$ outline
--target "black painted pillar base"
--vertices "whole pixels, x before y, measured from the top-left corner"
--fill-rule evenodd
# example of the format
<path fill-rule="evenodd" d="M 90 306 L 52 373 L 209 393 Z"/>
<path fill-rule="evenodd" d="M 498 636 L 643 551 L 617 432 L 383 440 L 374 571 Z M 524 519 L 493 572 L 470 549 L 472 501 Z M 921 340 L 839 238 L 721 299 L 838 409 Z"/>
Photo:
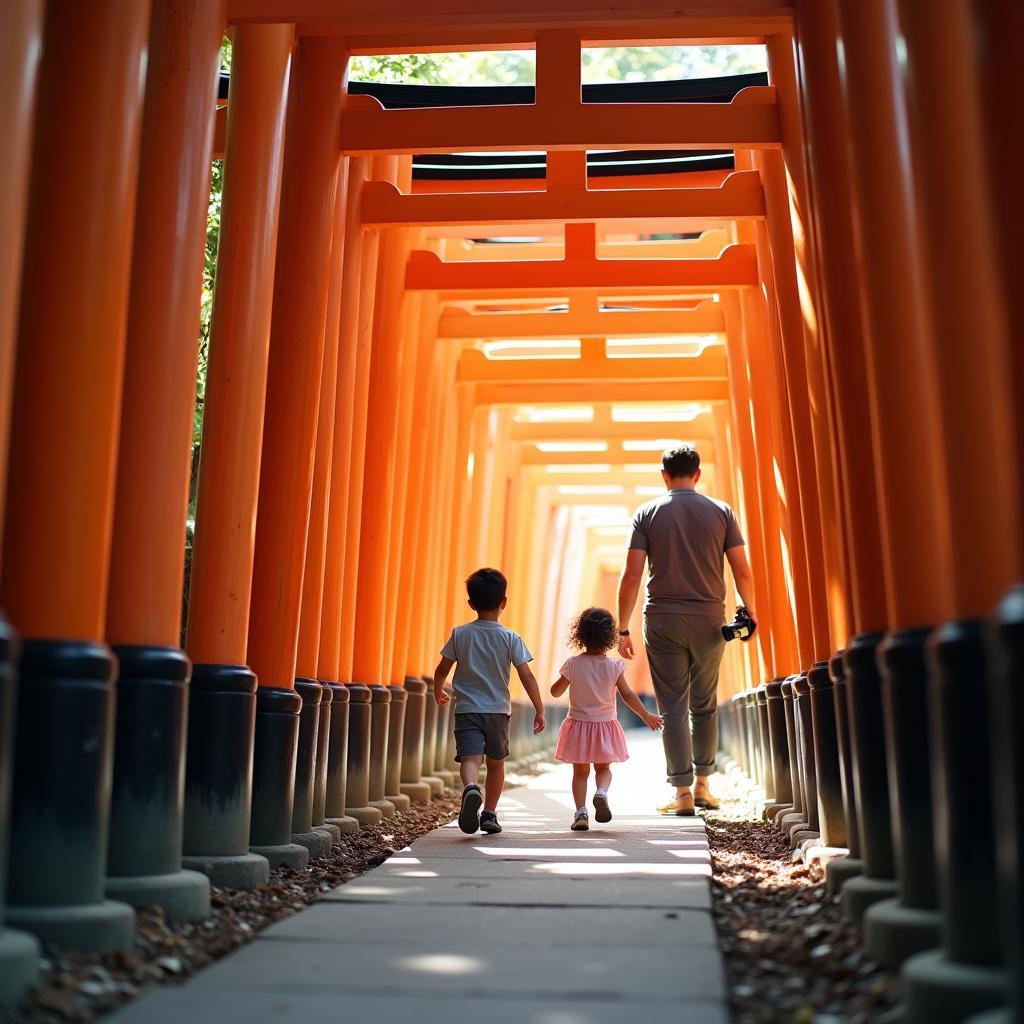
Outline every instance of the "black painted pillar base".
<path fill-rule="evenodd" d="M 428 687 L 421 679 L 414 677 L 406 677 L 404 685 L 407 693 L 406 715 L 403 736 L 402 759 L 401 792 L 409 796 L 413 804 L 421 804 L 428 803 L 432 796 L 430 785 L 422 780 L 423 741 L 425 706 L 428 699 L 433 700 L 432 694 L 427 694 Z"/>
<path fill-rule="evenodd" d="M 114 657 L 107 646 L 89 641 L 25 640 L 19 670 L 11 802 L 7 921 L 65 949 L 104 951 L 131 946 L 134 936 L 135 914 L 129 904 L 105 899 L 104 891 L 114 736 Z"/>
<path fill-rule="evenodd" d="M 764 820 L 772 820 L 781 811 L 791 811 L 793 807 L 793 794 L 790 776 L 788 743 L 785 712 L 782 693 L 782 678 L 775 678 L 765 684 L 765 706 L 768 730 L 768 748 L 772 774 L 774 803 L 765 808 Z"/>
<path fill-rule="evenodd" d="M 853 779 L 860 819 L 860 845 L 865 873 L 846 882 L 842 890 L 844 917 L 859 926 L 868 907 L 882 900 L 895 897 L 897 890 L 891 822 L 881 681 L 877 660 L 878 648 L 883 639 L 881 634 L 863 634 L 854 638 L 844 654 L 848 703 Z"/>
<path fill-rule="evenodd" d="M 860 821 L 853 778 L 852 752 L 850 739 L 848 690 L 844 658 L 845 650 L 833 655 L 829 667 L 833 688 L 837 743 L 839 755 L 841 786 L 848 854 L 830 861 L 825 867 L 826 881 L 826 891 L 831 895 L 838 895 L 847 880 L 863 873 L 863 863 L 860 857 Z"/>
<path fill-rule="evenodd" d="M 313 810 L 316 782 L 316 760 L 319 734 L 320 712 L 323 690 L 319 682 L 310 678 L 298 677 L 295 682 L 295 692 L 301 700 L 296 751 L 290 842 L 305 847 L 312 859 L 322 859 L 331 855 L 332 837 L 328 834 L 313 830 Z"/>
<path fill-rule="evenodd" d="M 371 702 L 372 696 L 370 687 L 360 683 L 350 683 L 347 687 L 349 694 L 349 723 L 347 757 L 347 776 L 345 806 L 345 814 L 358 820 L 361 826 L 378 825 L 384 817 L 380 810 L 369 805 L 370 793 L 371 724 L 372 716 Z"/>
<path fill-rule="evenodd" d="M 0 613 L 0 1007 L 15 1003 L 26 990 L 37 981 L 40 953 L 38 942 L 26 933 L 3 928 L 3 905 L 6 886 L 7 830 L 9 816 L 10 788 L 17 694 L 15 664 L 18 644 L 15 637 L 4 617 Z"/>
<path fill-rule="evenodd" d="M 997 845 L 999 900 L 1002 911 L 1004 945 L 1011 977 L 1011 1003 L 1018 1021 L 1024 1020 L 1024 889 L 1021 878 L 1024 843 L 1024 732 L 1024 690 L 1021 685 L 1024 675 L 1024 585 L 1018 585 L 1009 591 L 1001 603 L 990 630 L 991 666 L 990 681 L 990 719 L 992 731 L 992 771 L 995 800 L 995 830 Z"/>
<path fill-rule="evenodd" d="M 782 681 L 781 686 L 785 723 L 792 796 L 792 811 L 781 811 L 776 815 L 775 823 L 778 828 L 788 834 L 795 825 L 806 823 L 807 819 L 803 801 L 803 792 L 797 731 L 797 716 L 794 685 L 795 676 L 789 676 Z"/>
<path fill-rule="evenodd" d="M 240 889 L 257 887 L 268 881 L 270 868 L 267 859 L 249 850 L 257 679 L 250 669 L 240 665 L 197 664 L 192 667 L 188 712 L 188 737 L 186 755 L 182 866 L 206 874 L 215 886 Z"/>
<path fill-rule="evenodd" d="M 1009 980 L 1002 961 L 995 849 L 993 795 L 986 779 L 979 784 L 965 750 L 984 761 L 990 748 L 989 662 L 984 640 L 984 624 L 979 620 L 960 620 L 942 624 L 929 639 L 929 699 L 931 711 L 932 788 L 940 901 L 943 913 L 942 948 L 909 958 L 902 970 L 906 1024 L 957 1024 L 971 1013 L 1004 1005 L 1008 996 Z"/>
<path fill-rule="evenodd" d="M 901 630 L 888 634 L 879 649 L 886 730 L 892 824 L 897 870 L 899 897 L 870 906 L 864 917 L 864 942 L 867 953 L 875 961 L 891 969 L 898 968 L 909 956 L 939 946 L 941 919 L 939 910 L 935 860 L 928 708 L 928 677 L 924 651 L 930 629 Z"/>
<path fill-rule="evenodd" d="M 332 845 L 340 840 L 341 830 L 337 825 L 326 823 L 327 752 L 330 741 L 333 692 L 330 687 L 321 683 L 321 695 L 319 711 L 316 749 L 313 776 L 312 826 L 316 831 L 325 832 L 331 837 Z"/>
<path fill-rule="evenodd" d="M 257 695 L 253 766 L 252 812 L 250 828 L 250 849 L 267 858 L 273 868 L 285 866 L 295 869 L 305 868 L 310 858 L 306 847 L 292 842 L 292 821 L 302 698 L 294 689 L 259 686 Z"/>
<path fill-rule="evenodd" d="M 444 784 L 442 780 L 433 774 L 436 744 L 436 734 L 438 706 L 432 692 L 432 677 L 422 677 L 422 681 L 425 687 L 424 696 L 424 715 L 421 770 L 421 782 L 425 783 L 430 786 L 432 798 L 443 794 Z"/>
<path fill-rule="evenodd" d="M 387 688 L 391 697 L 385 779 L 385 799 L 393 805 L 398 812 L 403 813 L 410 809 L 411 803 L 409 796 L 401 792 L 401 776 L 402 750 L 408 694 L 404 686 L 390 685 Z"/>
<path fill-rule="evenodd" d="M 105 891 L 108 897 L 139 907 L 160 906 L 170 920 L 191 921 L 206 918 L 210 912 L 210 880 L 202 873 L 181 868 L 185 747 L 190 666 L 183 650 L 168 647 L 122 646 L 114 649 L 120 667 L 116 688 L 116 718 L 113 775 Z"/>
<path fill-rule="evenodd" d="M 768 802 L 778 804 L 776 793 L 776 784 L 774 778 L 774 766 L 771 755 L 770 731 L 767 704 L 767 684 L 763 684 L 755 690 L 755 705 L 758 729 L 758 740 L 761 756 L 761 763 L 763 775 L 762 785 Z"/>
<path fill-rule="evenodd" d="M 328 736 L 325 781 L 324 820 L 338 829 L 341 834 L 354 834 L 360 830 L 359 821 L 345 813 L 345 802 L 347 779 L 347 761 L 349 718 L 349 689 L 337 682 L 323 682 L 324 690 L 330 690 L 332 697 L 329 707 L 331 725 Z"/>
<path fill-rule="evenodd" d="M 813 735 L 815 785 L 817 800 L 818 825 L 823 844 L 830 848 L 845 848 L 847 843 L 846 824 L 843 804 L 833 683 L 829 671 L 828 663 L 823 661 L 814 664 L 808 672 L 809 696 Z"/>
<path fill-rule="evenodd" d="M 798 824 L 790 830 L 790 840 L 794 850 L 810 840 L 819 841 L 820 834 L 813 727 L 810 699 L 810 687 L 806 674 L 802 673 L 793 680 L 796 722 L 795 720 L 802 793 L 802 803 L 805 816 L 805 825 Z"/>
<path fill-rule="evenodd" d="M 373 683 L 370 687 L 371 697 L 371 720 L 369 778 L 369 806 L 378 809 L 385 819 L 392 818 L 396 812 L 395 805 L 386 799 L 385 789 L 390 723 L 390 710 L 391 694 L 386 686 Z"/>

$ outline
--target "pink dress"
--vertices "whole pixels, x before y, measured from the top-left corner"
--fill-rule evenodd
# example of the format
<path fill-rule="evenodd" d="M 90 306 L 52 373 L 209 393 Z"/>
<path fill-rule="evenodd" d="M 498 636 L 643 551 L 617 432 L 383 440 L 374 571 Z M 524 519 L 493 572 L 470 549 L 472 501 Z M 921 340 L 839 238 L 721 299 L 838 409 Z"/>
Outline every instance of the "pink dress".
<path fill-rule="evenodd" d="M 559 731 L 555 757 L 566 763 L 597 764 L 624 762 L 629 758 L 624 732 L 617 719 L 616 696 L 616 681 L 625 669 L 625 662 L 619 658 L 581 654 L 569 658 L 560 669 L 560 675 L 569 681 L 569 712 Z"/>

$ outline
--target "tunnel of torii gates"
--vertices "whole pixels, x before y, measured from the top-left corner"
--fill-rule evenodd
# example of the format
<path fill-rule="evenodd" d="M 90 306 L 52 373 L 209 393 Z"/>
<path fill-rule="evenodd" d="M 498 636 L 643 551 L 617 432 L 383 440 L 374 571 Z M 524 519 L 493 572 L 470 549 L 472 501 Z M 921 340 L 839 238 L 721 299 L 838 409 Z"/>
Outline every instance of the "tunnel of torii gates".
<path fill-rule="evenodd" d="M 730 645 L 720 688 L 724 748 L 760 783 L 784 825 L 850 851 L 828 869 L 874 958 L 902 968 L 909 1019 L 935 1023 L 1006 1003 L 1021 1018 L 1020 917 L 1022 553 L 1020 511 L 1024 305 L 1012 298 L 1023 220 L 1024 82 L 1015 63 L 1024 17 L 1019 0 L 695 0 L 681 13 L 663 0 L 600 7 L 583 0 L 386 0 L 369 10 L 351 0 L 19 0 L 0 6 L 0 452 L 4 453 L 2 826 L 8 883 L 0 968 L 4 999 L 32 981 L 37 937 L 69 948 L 106 949 L 131 943 L 134 906 L 159 904 L 179 920 L 208 914 L 208 885 L 257 886 L 274 866 L 323 855 L 333 835 L 437 794 L 452 766 L 447 715 L 426 698 L 424 681 L 451 626 L 469 616 L 461 581 L 476 566 L 495 564 L 511 579 L 506 619 L 534 649 L 543 686 L 560 663 L 568 618 L 590 602 L 612 607 L 632 510 L 661 490 L 657 455 L 670 443 L 692 440 L 705 457 L 704 489 L 735 505 L 750 548 L 760 629 L 753 643 Z M 768 75 L 696 82 L 581 87 L 581 45 L 762 43 Z M 536 88 L 347 87 L 350 54 L 535 48 Z M 211 157 L 224 155 L 224 182 L 194 534 L 182 617 L 200 288 Z M 218 49 L 225 30 L 234 34 L 230 89 L 220 96 Z M 514 757 L 535 752 L 517 701 Z M 630 678 L 650 692 L 642 659 Z"/>

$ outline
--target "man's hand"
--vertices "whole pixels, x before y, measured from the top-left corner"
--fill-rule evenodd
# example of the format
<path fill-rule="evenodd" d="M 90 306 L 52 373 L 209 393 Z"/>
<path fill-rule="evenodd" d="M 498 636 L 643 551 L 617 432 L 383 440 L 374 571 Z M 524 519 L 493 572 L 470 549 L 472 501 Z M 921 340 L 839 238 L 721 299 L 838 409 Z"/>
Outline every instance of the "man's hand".
<path fill-rule="evenodd" d="M 450 701 L 450 696 L 448 692 L 441 687 L 434 687 L 434 695 L 436 703 L 440 706 L 448 705 Z"/>
<path fill-rule="evenodd" d="M 621 657 L 628 660 L 632 660 L 635 654 L 631 636 L 622 636 L 620 635 L 618 639 L 618 650 Z"/>
<path fill-rule="evenodd" d="M 535 715 L 533 726 L 533 732 L 535 735 L 543 732 L 546 727 L 546 719 L 544 713 L 538 711 Z"/>

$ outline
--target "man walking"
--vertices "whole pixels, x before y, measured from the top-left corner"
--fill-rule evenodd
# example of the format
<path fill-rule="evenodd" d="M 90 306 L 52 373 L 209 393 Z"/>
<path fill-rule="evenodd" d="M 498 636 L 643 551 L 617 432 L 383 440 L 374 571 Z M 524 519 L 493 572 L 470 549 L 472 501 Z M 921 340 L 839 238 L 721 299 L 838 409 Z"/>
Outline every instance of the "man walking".
<path fill-rule="evenodd" d="M 719 805 L 709 789 L 708 777 L 713 770 L 717 748 L 717 681 L 725 644 L 722 632 L 725 593 L 724 560 L 728 560 L 740 598 L 756 628 L 753 582 L 735 512 L 725 503 L 698 493 L 695 488 L 701 474 L 699 453 L 690 445 L 664 452 L 661 471 L 668 493 L 642 506 L 634 517 L 632 535 L 618 591 L 619 652 L 627 660 L 635 654 L 628 627 L 638 594 L 646 559 L 649 565 L 643 636 L 659 708 L 664 717 L 663 739 L 669 783 L 676 787 L 676 797 L 659 811 L 667 814 L 694 815 L 696 806 L 714 809 Z"/>

